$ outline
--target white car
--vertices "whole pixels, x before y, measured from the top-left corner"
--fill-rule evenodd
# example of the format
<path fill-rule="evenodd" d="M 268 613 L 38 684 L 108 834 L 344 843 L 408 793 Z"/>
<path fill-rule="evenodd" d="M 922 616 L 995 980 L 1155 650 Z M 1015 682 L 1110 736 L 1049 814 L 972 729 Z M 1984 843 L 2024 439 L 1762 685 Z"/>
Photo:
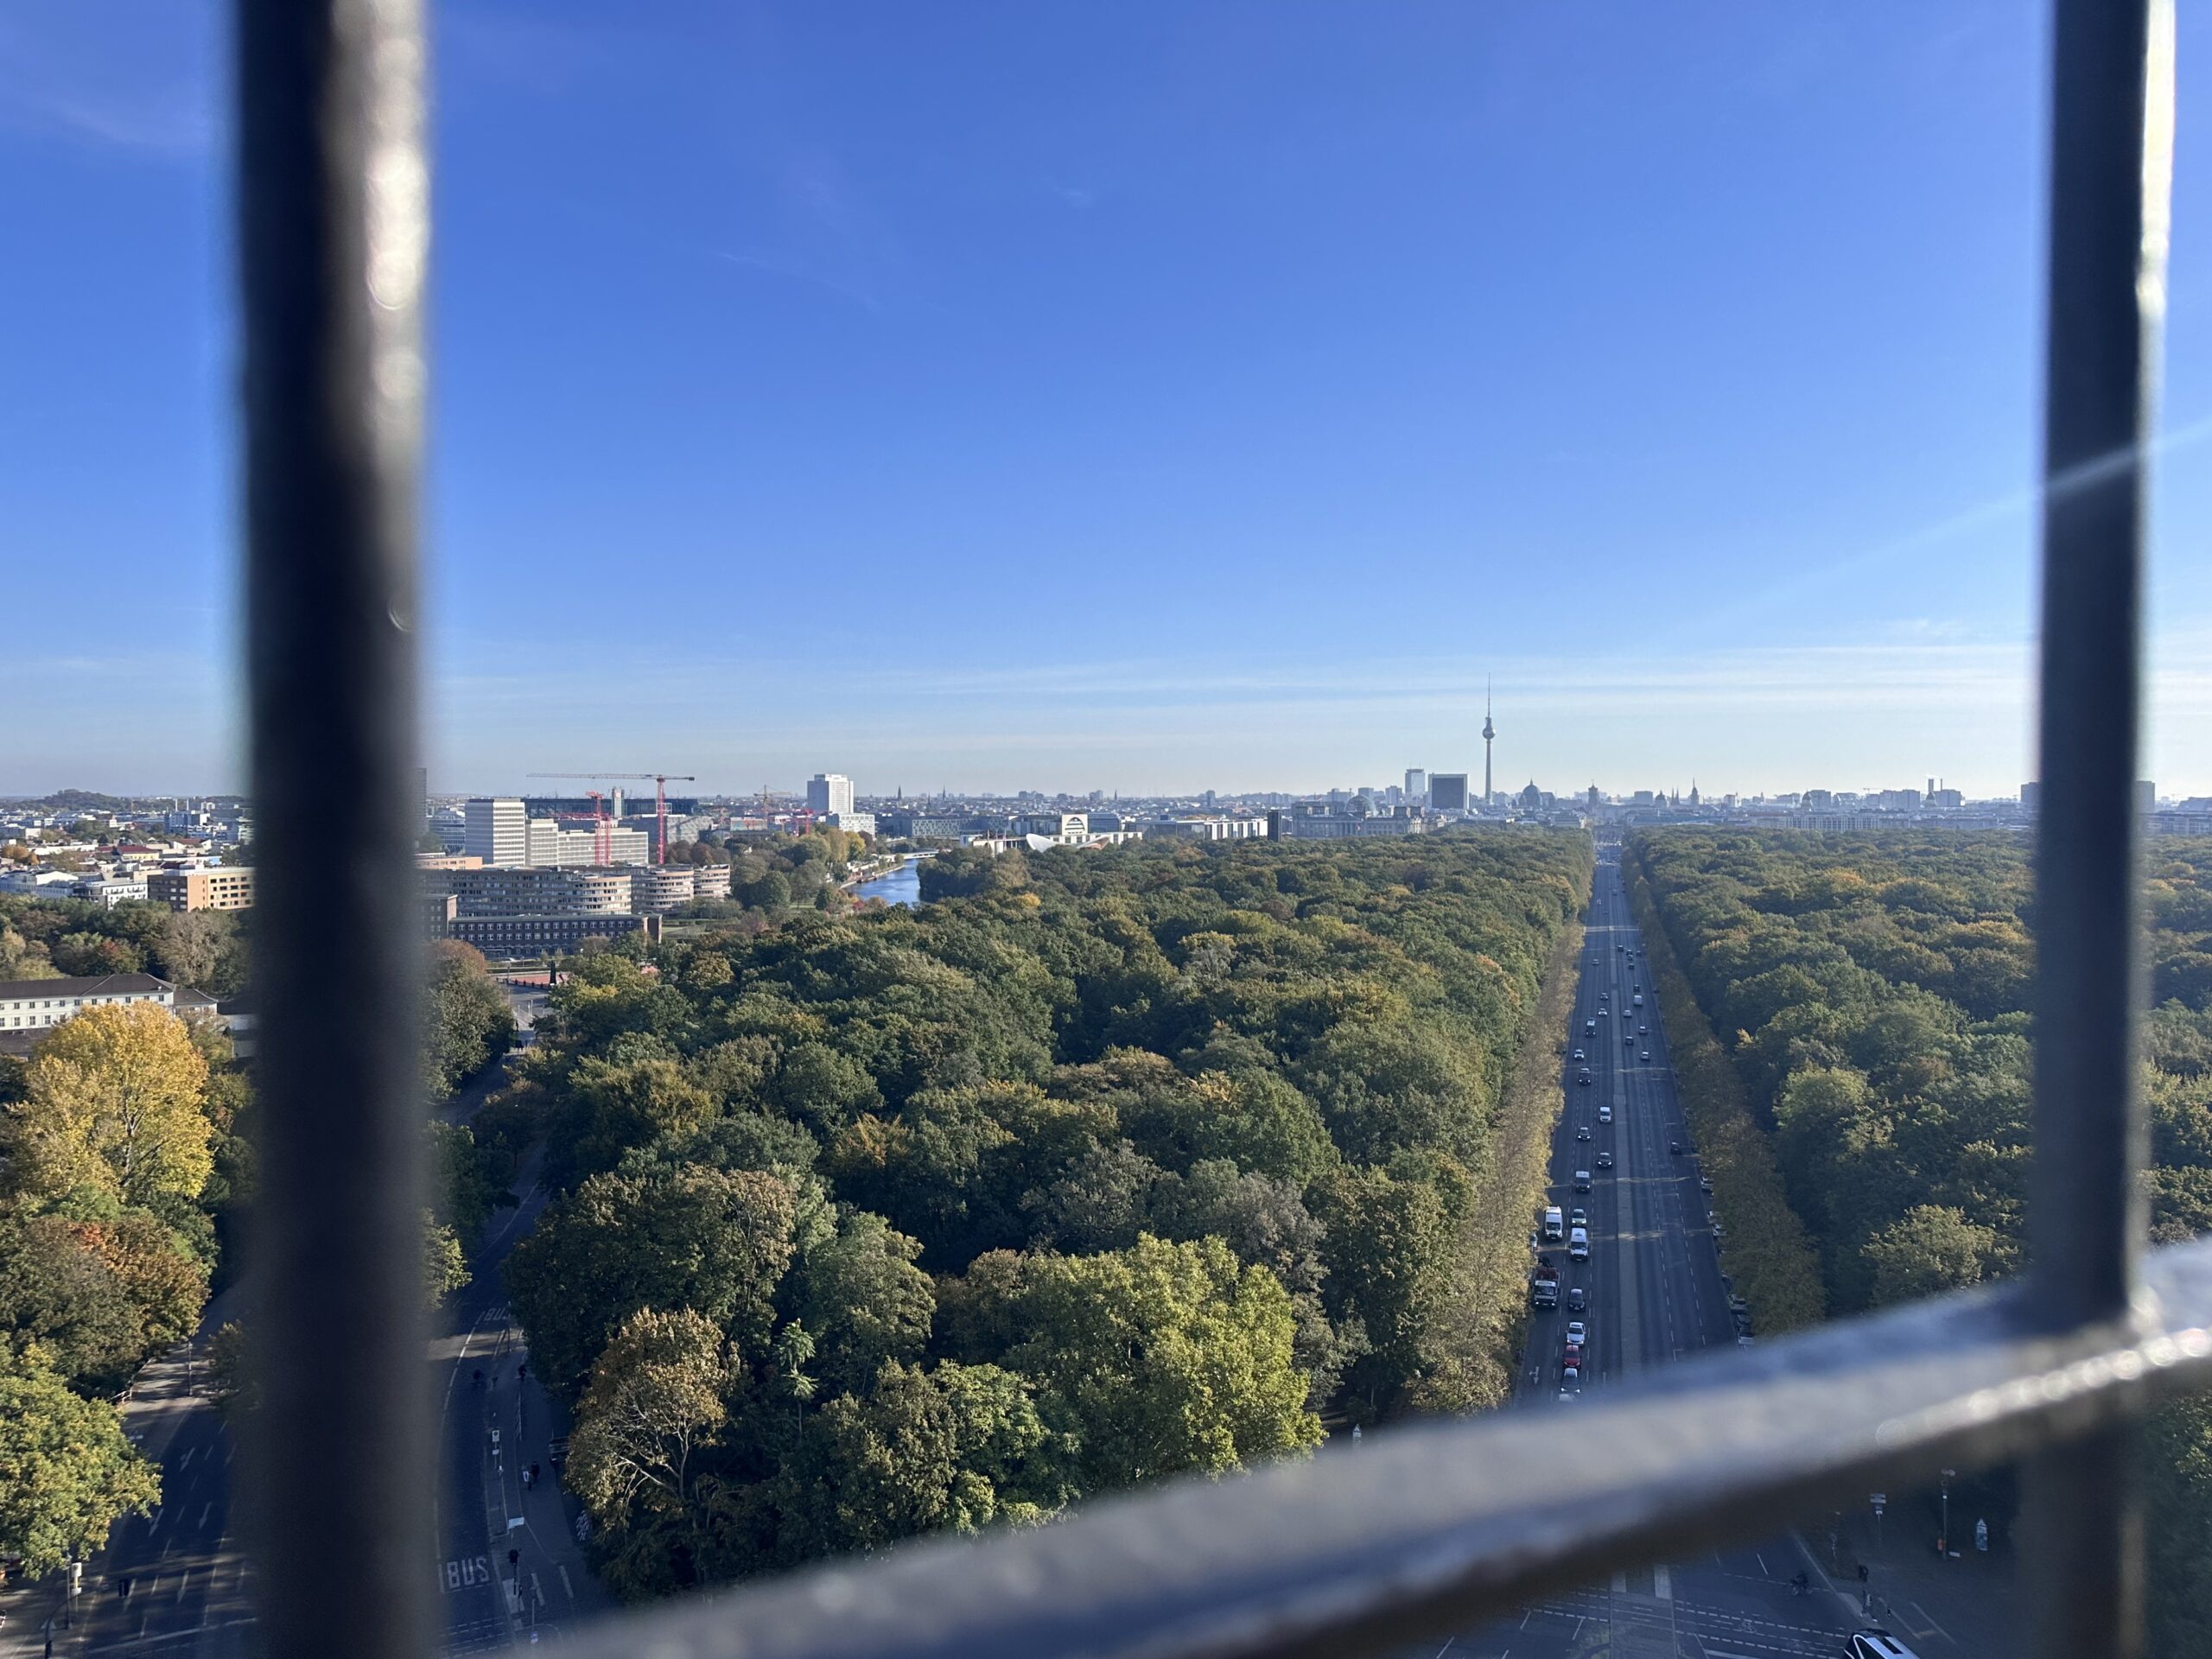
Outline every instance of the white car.
<path fill-rule="evenodd" d="M 1586 1322 L 1580 1319 L 1569 1320 L 1566 1328 L 1565 1341 L 1577 1346 L 1585 1344 L 1586 1335 Z"/>
<path fill-rule="evenodd" d="M 1601 1105 L 1598 1111 L 1598 1119 L 1600 1123 L 1610 1124 L 1613 1122 L 1612 1109 L 1610 1105 Z"/>

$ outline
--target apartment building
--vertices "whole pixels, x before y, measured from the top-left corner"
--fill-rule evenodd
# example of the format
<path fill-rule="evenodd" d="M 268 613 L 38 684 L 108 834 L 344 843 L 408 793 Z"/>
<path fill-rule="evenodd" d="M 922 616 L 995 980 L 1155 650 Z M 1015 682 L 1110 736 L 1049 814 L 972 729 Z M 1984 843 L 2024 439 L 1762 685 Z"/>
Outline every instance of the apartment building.
<path fill-rule="evenodd" d="M 163 870 L 148 875 L 145 893 L 149 901 L 177 912 L 240 910 L 253 905 L 253 871 L 250 868 L 217 867 L 184 870 Z"/>

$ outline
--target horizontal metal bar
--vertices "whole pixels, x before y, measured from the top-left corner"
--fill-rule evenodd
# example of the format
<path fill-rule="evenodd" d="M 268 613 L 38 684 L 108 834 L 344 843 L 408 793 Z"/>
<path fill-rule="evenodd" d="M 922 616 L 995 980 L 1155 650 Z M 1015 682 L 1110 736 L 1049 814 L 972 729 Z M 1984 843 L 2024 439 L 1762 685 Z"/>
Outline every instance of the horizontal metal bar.
<path fill-rule="evenodd" d="M 2212 1381 L 2212 1240 L 2172 1247 L 2145 1258 L 2145 1291 L 2135 1321 L 2053 1333 L 2026 1280 L 1684 1362 L 1579 1403 L 1404 1427 L 1224 1482 L 1194 1480 L 1092 1506 L 1054 1526 L 968 1541 L 934 1541 L 611 1621 L 582 1632 L 573 1654 L 676 1659 L 1236 1659 L 1249 1656 L 1353 1656 L 1504 1611 L 1534 1593 L 1772 1527 L 1873 1479 L 1904 1481 L 1951 1463 L 1988 1464 L 2125 1418 L 2163 1393 Z"/>

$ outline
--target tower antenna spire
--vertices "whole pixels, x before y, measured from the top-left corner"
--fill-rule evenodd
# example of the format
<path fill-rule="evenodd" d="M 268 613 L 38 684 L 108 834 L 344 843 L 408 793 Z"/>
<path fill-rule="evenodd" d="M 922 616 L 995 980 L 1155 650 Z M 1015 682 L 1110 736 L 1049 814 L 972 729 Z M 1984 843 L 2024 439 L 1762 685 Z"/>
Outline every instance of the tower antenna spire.
<path fill-rule="evenodd" d="M 1487 812 L 1492 799 L 1492 779 L 1491 746 L 1496 733 L 1491 717 L 1491 682 L 1487 675 L 1485 683 L 1485 715 L 1482 734 L 1484 743 L 1484 787 L 1483 795 L 1484 810 Z"/>

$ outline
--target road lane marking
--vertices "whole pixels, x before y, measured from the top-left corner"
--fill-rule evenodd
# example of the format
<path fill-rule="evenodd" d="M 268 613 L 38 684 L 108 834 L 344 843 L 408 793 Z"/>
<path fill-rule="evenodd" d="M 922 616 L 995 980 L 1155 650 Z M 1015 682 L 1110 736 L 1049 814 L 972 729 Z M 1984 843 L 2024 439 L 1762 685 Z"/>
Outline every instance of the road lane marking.
<path fill-rule="evenodd" d="M 190 1575 L 190 1570 L 188 1567 L 181 1574 L 173 1600 L 181 1602 Z"/>
<path fill-rule="evenodd" d="M 1915 1600 L 1910 1603 L 1930 1629 L 1947 1641 L 1955 1642 L 1943 1627 L 1934 1619 L 1923 1605 Z M 1915 1634 L 1924 1634 L 1919 1631 Z"/>

